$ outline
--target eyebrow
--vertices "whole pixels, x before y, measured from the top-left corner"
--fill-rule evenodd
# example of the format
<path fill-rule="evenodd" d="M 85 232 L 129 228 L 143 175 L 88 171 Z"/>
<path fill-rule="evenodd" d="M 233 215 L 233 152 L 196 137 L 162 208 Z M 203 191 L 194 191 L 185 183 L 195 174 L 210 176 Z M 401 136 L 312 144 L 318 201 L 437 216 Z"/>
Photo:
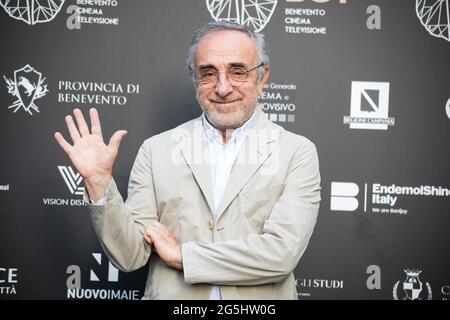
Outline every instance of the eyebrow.
<path fill-rule="evenodd" d="M 246 64 L 244 63 L 236 62 L 234 63 L 229 63 L 228 66 L 229 67 L 231 68 L 238 67 L 246 68 Z"/>
<path fill-rule="evenodd" d="M 207 65 L 201 65 L 197 68 L 200 70 L 214 69 L 217 70 L 217 69 L 214 65 L 210 64 L 205 64 Z"/>
<path fill-rule="evenodd" d="M 227 65 L 228 68 L 234 68 L 239 67 L 246 68 L 246 64 L 245 63 L 237 62 L 232 62 Z M 200 70 L 204 70 L 211 69 L 217 70 L 217 67 L 212 64 L 204 64 L 206 65 L 201 65 L 197 68 Z"/>

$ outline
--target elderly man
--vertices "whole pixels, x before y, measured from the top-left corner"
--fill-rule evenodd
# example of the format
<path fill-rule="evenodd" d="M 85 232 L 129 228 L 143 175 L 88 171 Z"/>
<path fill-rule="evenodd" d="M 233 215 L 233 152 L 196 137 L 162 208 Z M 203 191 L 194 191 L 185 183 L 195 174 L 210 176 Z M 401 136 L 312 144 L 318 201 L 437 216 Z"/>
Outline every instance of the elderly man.
<path fill-rule="evenodd" d="M 110 259 L 119 269 L 129 272 L 142 267 L 150 260 L 144 299 L 296 299 L 297 295 L 293 271 L 306 248 L 314 228 L 320 204 L 320 177 L 317 153 L 314 144 L 305 138 L 287 131 L 269 121 L 257 106 L 257 98 L 261 94 L 269 74 L 269 60 L 263 36 L 243 26 L 220 22 L 207 24 L 194 34 L 187 62 L 196 89 L 197 99 L 203 111 L 202 116 L 144 141 L 139 151 L 130 175 L 127 201 L 123 202 L 112 176 L 112 168 L 125 130 L 115 132 L 108 145 L 104 144 L 98 114 L 95 109 L 90 109 L 91 131 L 79 109 L 73 110 L 77 125 L 70 114 L 65 119 L 73 144 L 69 144 L 58 131 L 54 137 L 83 177 L 87 191 L 86 197 L 95 229 L 105 251 Z"/>

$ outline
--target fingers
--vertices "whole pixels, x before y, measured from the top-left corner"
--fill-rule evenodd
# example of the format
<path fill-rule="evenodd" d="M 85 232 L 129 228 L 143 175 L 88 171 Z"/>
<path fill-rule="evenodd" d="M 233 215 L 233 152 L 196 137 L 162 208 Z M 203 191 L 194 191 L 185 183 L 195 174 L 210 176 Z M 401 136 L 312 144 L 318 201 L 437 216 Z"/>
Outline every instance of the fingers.
<path fill-rule="evenodd" d="M 159 242 L 159 241 L 170 240 L 177 242 L 177 240 L 175 236 L 165 225 L 155 221 L 156 222 L 154 222 L 148 226 L 144 234 L 144 237 L 148 236 L 151 240 L 155 244 Z"/>
<path fill-rule="evenodd" d="M 68 129 L 73 142 L 77 142 L 82 137 L 90 135 L 89 129 L 82 113 L 80 109 L 76 108 L 73 111 L 75 118 L 77 122 L 78 128 L 77 128 L 71 115 L 66 116 L 65 118 Z M 100 136 L 103 141 L 102 130 L 101 125 L 99 117 L 98 112 L 95 108 L 91 108 L 89 112 L 91 121 L 91 128 L 92 134 Z M 113 150 L 117 152 L 120 146 L 122 139 L 128 132 L 125 130 L 119 130 L 113 134 L 110 140 L 109 145 Z"/>
<path fill-rule="evenodd" d="M 159 241 L 161 238 L 161 234 L 160 230 L 159 230 L 152 224 L 148 226 L 147 230 L 149 234 L 150 237 L 154 243 L 159 242 Z"/>
<path fill-rule="evenodd" d="M 144 233 L 144 238 L 149 245 L 152 246 L 153 244 L 153 240 L 151 234 L 151 233 L 148 228 L 147 228 Z"/>
<path fill-rule="evenodd" d="M 110 147 L 117 152 L 118 152 L 119 147 L 123 137 L 128 133 L 126 130 L 118 130 L 120 131 L 116 131 L 111 138 L 109 143 L 109 147 Z"/>
<path fill-rule="evenodd" d="M 64 138 L 61 134 L 60 132 L 55 132 L 54 136 L 56 140 L 62 149 L 68 154 L 72 147 Z"/>
<path fill-rule="evenodd" d="M 78 141 L 81 138 L 80 135 L 71 115 L 69 115 L 65 117 L 66 124 L 69 131 L 69 133 L 73 142 L 74 143 Z"/>
<path fill-rule="evenodd" d="M 91 108 L 90 110 L 91 128 L 92 135 L 93 134 L 99 135 L 103 140 L 102 133 L 101 124 L 100 122 L 98 113 L 96 109 L 95 108 Z"/>
<path fill-rule="evenodd" d="M 155 221 L 149 226 L 153 228 L 158 235 L 165 238 L 169 238 L 174 240 L 177 241 L 177 240 L 174 234 L 163 224 L 159 222 Z"/>
<path fill-rule="evenodd" d="M 89 129 L 84 118 L 82 113 L 81 110 L 76 108 L 73 112 L 75 116 L 78 125 L 79 133 L 82 135 L 80 136 L 85 136 L 90 134 Z"/>

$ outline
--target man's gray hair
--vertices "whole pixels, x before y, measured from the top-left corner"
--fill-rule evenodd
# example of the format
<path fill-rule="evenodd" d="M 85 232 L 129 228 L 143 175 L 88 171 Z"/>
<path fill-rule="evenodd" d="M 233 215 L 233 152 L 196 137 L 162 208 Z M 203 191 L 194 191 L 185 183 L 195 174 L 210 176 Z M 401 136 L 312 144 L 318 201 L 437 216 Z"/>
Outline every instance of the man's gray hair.
<path fill-rule="evenodd" d="M 195 54 L 199 41 L 206 35 L 217 31 L 226 30 L 235 30 L 243 32 L 247 34 L 250 38 L 255 39 L 257 47 L 257 51 L 259 62 L 265 65 L 269 65 L 269 57 L 268 52 L 263 34 L 256 32 L 249 27 L 245 25 L 221 21 L 217 22 L 213 21 L 207 23 L 202 27 L 194 32 L 190 45 L 186 61 L 187 67 L 191 72 L 192 77 L 194 77 L 195 67 Z M 261 78 L 263 74 L 263 69 L 259 67 L 258 72 L 258 78 Z"/>

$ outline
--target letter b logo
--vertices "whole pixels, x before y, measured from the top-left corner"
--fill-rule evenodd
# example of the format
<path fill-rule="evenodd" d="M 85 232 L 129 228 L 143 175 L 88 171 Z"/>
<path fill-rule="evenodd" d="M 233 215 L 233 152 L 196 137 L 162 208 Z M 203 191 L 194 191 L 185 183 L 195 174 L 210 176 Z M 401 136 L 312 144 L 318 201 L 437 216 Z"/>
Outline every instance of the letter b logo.
<path fill-rule="evenodd" d="M 355 196 L 357 196 L 359 192 L 359 188 L 357 184 L 348 182 L 331 182 L 331 192 L 330 211 L 355 211 L 358 207 L 359 203 Z"/>

